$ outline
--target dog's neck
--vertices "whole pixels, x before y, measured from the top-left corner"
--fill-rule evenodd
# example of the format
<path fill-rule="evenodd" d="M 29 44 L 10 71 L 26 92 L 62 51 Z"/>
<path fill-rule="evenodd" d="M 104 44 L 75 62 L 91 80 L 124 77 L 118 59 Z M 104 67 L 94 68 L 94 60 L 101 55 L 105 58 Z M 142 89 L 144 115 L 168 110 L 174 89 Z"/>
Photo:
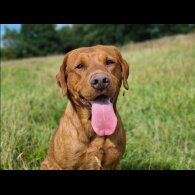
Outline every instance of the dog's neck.
<path fill-rule="evenodd" d="M 72 123 L 77 131 L 80 138 L 82 140 L 85 142 L 88 142 L 96 135 L 92 127 L 91 122 L 91 110 L 90 110 L 83 106 L 81 106 L 78 104 L 73 103 L 69 98 L 65 113 L 65 115 L 71 119 Z M 81 128 L 82 126 L 82 130 Z"/>

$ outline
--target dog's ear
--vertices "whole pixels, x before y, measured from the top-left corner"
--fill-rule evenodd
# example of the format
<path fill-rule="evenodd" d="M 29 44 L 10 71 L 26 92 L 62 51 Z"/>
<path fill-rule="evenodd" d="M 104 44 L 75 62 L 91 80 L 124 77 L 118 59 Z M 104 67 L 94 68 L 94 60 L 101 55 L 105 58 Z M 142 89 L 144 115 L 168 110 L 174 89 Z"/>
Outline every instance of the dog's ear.
<path fill-rule="evenodd" d="M 126 90 L 127 89 L 128 91 L 129 88 L 127 78 L 128 80 L 129 72 L 129 65 L 123 58 L 120 52 L 118 50 L 119 60 L 121 65 L 122 73 L 123 84 Z"/>
<path fill-rule="evenodd" d="M 127 89 L 128 91 L 129 88 L 127 78 L 128 80 L 129 72 L 129 66 L 127 62 L 122 58 L 121 63 L 122 70 L 122 74 L 123 84 L 126 90 Z"/>
<path fill-rule="evenodd" d="M 62 89 L 62 93 L 65 97 L 67 93 L 67 87 L 66 74 L 66 70 L 67 62 L 68 54 L 66 54 L 63 61 L 62 66 L 61 64 L 60 69 L 57 75 L 56 74 L 56 79 L 58 84 L 61 88 Z"/>

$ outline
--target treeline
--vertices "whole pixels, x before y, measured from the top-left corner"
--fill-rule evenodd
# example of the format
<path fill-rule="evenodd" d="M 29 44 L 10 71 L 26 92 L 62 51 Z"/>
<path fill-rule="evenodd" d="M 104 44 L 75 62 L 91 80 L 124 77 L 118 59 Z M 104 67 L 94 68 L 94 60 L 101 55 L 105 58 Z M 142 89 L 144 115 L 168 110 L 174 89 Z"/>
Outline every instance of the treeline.
<path fill-rule="evenodd" d="M 25 58 L 27 57 L 38 56 L 53 55 L 63 53 L 63 54 L 75 48 L 83 46 L 90 46 L 98 44 L 107 44 L 122 45 L 131 41 L 136 42 L 157 38 L 164 36 L 172 35 L 181 33 L 184 34 L 195 30 L 195 24 L 77 24 L 70 26 L 65 26 L 57 30 L 55 24 L 23 24 L 19 32 L 15 30 L 5 29 L 5 33 L 3 37 L 3 48 L 1 48 L 1 57 L 4 59 Z"/>

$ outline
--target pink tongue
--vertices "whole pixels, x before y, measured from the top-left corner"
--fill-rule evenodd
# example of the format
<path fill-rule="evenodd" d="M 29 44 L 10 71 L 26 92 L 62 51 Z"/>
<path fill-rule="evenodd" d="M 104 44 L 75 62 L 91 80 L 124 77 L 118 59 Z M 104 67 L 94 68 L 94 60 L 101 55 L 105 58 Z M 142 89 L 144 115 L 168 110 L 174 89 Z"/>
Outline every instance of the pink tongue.
<path fill-rule="evenodd" d="M 112 103 L 107 99 L 103 98 L 103 99 L 95 101 L 92 102 L 92 126 L 97 135 L 102 136 L 109 135 L 113 134 L 116 128 L 117 122 L 117 118 L 114 111 Z"/>

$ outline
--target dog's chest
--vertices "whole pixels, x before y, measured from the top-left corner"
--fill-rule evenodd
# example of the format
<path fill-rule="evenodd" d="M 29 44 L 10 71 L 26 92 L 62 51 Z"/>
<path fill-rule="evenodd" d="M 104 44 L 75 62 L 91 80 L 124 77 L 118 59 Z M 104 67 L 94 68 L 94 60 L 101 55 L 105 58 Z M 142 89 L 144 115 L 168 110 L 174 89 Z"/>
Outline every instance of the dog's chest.
<path fill-rule="evenodd" d="M 102 165 L 104 169 L 110 169 L 112 167 L 116 166 L 116 165 L 120 159 L 121 155 L 121 153 L 120 149 L 117 144 L 110 141 L 110 139 L 106 139 L 104 144 L 102 148 L 103 152 L 102 160 L 101 161 L 101 165 Z"/>

